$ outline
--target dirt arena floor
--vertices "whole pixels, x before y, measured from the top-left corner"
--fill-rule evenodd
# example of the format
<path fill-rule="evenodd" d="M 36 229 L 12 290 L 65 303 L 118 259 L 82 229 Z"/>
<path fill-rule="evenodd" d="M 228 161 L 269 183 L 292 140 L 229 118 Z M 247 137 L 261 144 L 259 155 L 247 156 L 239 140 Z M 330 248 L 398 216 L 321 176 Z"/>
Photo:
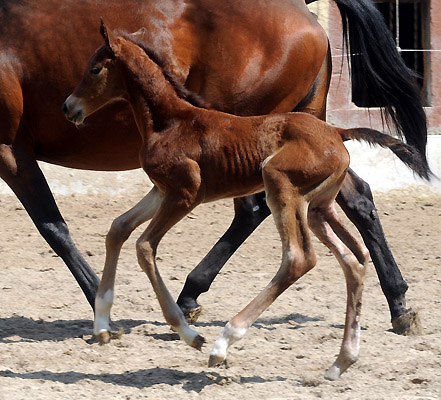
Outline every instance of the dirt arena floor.
<path fill-rule="evenodd" d="M 0 399 L 191 399 L 195 398 L 208 399 L 441 399 L 441 197 L 422 188 L 376 194 L 377 205 L 391 248 L 410 287 L 407 294 L 408 305 L 419 311 L 423 330 L 420 336 L 398 336 L 391 331 L 388 309 L 372 264 L 368 270 L 363 299 L 361 349 L 360 359 L 336 382 L 328 382 L 322 377 L 337 355 L 342 337 L 345 306 L 345 286 L 342 272 L 335 259 L 323 245 L 317 243 L 318 266 L 285 293 L 263 314 L 242 339 L 231 348 L 227 364 L 219 368 L 207 368 L 208 351 L 227 321 L 256 295 L 273 276 L 280 263 L 280 243 L 271 218 L 264 223 L 229 261 L 208 292 L 199 298 L 204 310 L 195 328 L 208 340 L 201 353 L 178 341 L 165 323 L 148 280 L 137 265 L 134 244 L 141 231 L 137 230 L 123 248 L 116 283 L 116 298 L 111 317 L 127 331 L 120 339 L 102 347 L 92 340 L 92 313 L 83 295 L 62 261 L 50 249 L 35 229 L 23 208 L 13 195 L 0 195 Z M 201 206 L 164 237 L 158 252 L 158 266 L 166 283 L 174 296 L 178 295 L 187 275 L 226 229 L 232 217 L 231 200 Z M 111 195 L 97 194 L 57 195 L 57 201 L 81 252 L 100 277 L 104 258 L 104 238 L 112 219 L 137 202 L 146 191 L 141 185 L 136 191 Z"/>

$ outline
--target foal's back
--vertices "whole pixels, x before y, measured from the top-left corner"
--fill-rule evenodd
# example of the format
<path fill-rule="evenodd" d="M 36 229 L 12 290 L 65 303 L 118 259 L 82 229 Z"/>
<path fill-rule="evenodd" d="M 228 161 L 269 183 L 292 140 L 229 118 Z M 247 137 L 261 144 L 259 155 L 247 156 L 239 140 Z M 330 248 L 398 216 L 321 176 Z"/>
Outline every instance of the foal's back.
<path fill-rule="evenodd" d="M 309 114 L 301 113 L 291 113 L 249 117 L 239 117 L 212 110 L 204 110 L 192 107 L 192 113 L 185 113 L 184 127 L 178 126 L 167 140 L 175 144 L 166 148 L 178 154 L 168 156 L 178 159 L 181 152 L 198 164 L 206 201 L 229 197 L 239 197 L 254 193 L 263 189 L 262 169 L 268 161 L 277 154 L 283 153 L 279 167 L 281 171 L 289 173 L 294 183 L 303 186 L 315 185 L 337 170 L 346 169 L 349 163 L 349 158 L 338 129 L 333 127 Z M 151 153 L 145 156 L 152 163 Z M 177 141 L 181 144 L 176 146 Z"/>

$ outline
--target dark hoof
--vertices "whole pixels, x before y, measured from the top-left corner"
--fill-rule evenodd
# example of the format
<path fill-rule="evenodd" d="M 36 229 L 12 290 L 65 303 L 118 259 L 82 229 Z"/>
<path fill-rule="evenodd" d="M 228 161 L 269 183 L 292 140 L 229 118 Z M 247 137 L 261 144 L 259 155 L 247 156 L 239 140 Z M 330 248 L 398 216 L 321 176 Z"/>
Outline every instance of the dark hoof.
<path fill-rule="evenodd" d="M 421 322 L 419 316 L 417 312 L 411 309 L 408 309 L 405 314 L 401 315 L 393 320 L 392 321 L 393 330 L 396 334 L 403 335 L 418 335 L 422 333 L 422 329 Z"/>
<path fill-rule="evenodd" d="M 202 307 L 200 306 L 196 307 L 198 308 L 190 309 L 182 309 L 182 311 L 185 317 L 188 324 L 194 324 L 198 319 L 201 314 L 202 310 Z"/>
<path fill-rule="evenodd" d="M 225 358 L 220 356 L 215 355 L 211 355 L 209 356 L 208 367 L 213 368 L 211 367 L 216 367 L 221 365 L 225 362 Z"/>
<path fill-rule="evenodd" d="M 193 347 L 200 351 L 202 350 L 202 346 L 204 345 L 205 341 L 205 340 L 202 336 L 198 335 L 193 341 L 191 345 Z"/>
<path fill-rule="evenodd" d="M 110 321 L 110 333 L 113 338 L 114 335 L 118 335 L 121 336 L 124 332 L 124 328 L 117 324 L 112 321 Z"/>

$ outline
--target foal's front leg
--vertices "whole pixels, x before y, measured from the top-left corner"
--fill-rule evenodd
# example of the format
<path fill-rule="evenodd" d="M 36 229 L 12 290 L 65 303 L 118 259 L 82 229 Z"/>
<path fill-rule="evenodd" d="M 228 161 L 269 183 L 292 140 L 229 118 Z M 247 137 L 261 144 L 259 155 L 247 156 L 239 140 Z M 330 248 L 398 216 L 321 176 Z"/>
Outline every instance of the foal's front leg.
<path fill-rule="evenodd" d="M 162 199 L 162 195 L 156 185 L 142 200 L 131 209 L 113 221 L 112 225 L 106 237 L 106 256 L 102 279 L 97 294 L 95 301 L 95 310 L 94 333 L 100 343 L 107 343 L 110 339 L 110 312 L 113 302 L 115 277 L 118 259 L 122 245 L 129 237 L 132 232 L 141 224 L 151 219 L 161 203 Z"/>
<path fill-rule="evenodd" d="M 205 341 L 198 333 L 190 328 L 183 313 L 171 295 L 160 275 L 155 259 L 158 244 L 166 232 L 196 207 L 196 203 L 189 204 L 187 201 L 179 201 L 179 195 L 174 193 L 165 197 L 148 227 L 138 240 L 136 245 L 139 264 L 148 277 L 152 285 L 166 320 L 171 326 L 187 344 L 201 351 L 202 346 Z"/>
<path fill-rule="evenodd" d="M 270 213 L 265 201 L 265 193 L 262 192 L 255 195 L 234 199 L 235 211 L 234 218 L 229 228 L 204 258 L 190 273 L 187 277 L 185 284 L 177 300 L 178 304 L 183 311 L 190 323 L 194 323 L 200 315 L 202 309 L 197 300 L 202 293 L 207 292 L 216 277 L 222 268 L 238 248 Z"/>

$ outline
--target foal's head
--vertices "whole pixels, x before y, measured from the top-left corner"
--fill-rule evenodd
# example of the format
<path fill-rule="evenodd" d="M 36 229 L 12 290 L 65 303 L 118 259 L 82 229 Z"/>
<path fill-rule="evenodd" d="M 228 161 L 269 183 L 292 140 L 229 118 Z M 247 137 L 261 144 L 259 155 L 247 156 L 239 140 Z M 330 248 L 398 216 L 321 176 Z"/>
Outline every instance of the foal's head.
<path fill-rule="evenodd" d="M 140 79 L 149 86 L 153 82 L 168 81 L 174 90 L 174 94 L 195 106 L 203 108 L 210 108 L 209 104 L 196 94 L 190 91 L 168 70 L 166 60 L 153 50 L 144 44 L 142 38 L 145 32 L 144 27 L 134 33 L 121 33 L 117 36 L 107 29 L 103 21 L 101 21 L 101 31 L 105 44 L 99 48 L 91 58 L 81 81 L 70 96 L 66 100 L 62 108 L 68 120 L 79 125 L 90 115 L 111 101 L 117 99 L 124 99 L 127 95 L 127 90 L 125 77 L 128 70 L 123 66 L 132 60 Z M 144 60 L 142 67 L 138 64 L 137 60 Z M 158 92 L 156 96 L 162 93 Z"/>
<path fill-rule="evenodd" d="M 62 108 L 68 120 L 78 125 L 82 123 L 87 117 L 95 112 L 106 104 L 117 99 L 124 99 L 126 93 L 124 80 L 122 78 L 123 71 L 117 56 L 120 50 L 122 39 L 114 35 L 109 29 L 109 32 L 101 19 L 101 34 L 105 40 L 105 44 L 99 48 L 91 58 L 81 81 L 70 96 L 66 100 Z M 140 35 L 145 31 L 141 30 L 131 35 Z"/>

